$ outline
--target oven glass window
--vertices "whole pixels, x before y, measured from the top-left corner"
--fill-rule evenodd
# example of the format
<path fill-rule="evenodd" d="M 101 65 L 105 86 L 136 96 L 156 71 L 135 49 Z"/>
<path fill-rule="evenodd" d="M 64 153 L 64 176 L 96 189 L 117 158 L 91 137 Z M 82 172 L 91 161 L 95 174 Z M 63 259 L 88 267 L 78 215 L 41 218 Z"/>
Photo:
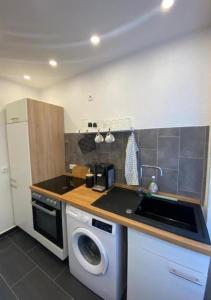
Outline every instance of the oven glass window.
<path fill-rule="evenodd" d="M 37 207 L 33 207 L 33 213 L 34 229 L 42 235 L 57 245 L 62 248 L 63 246 L 62 225 L 62 218 L 61 211 L 57 210 L 46 205 L 40 202 L 36 201 L 36 203 Z M 44 212 L 42 209 L 43 207 L 45 210 Z"/>
<path fill-rule="evenodd" d="M 57 238 L 57 227 L 56 218 L 52 216 L 46 214 L 46 213 L 37 210 L 36 213 L 36 221 L 37 225 L 41 231 L 46 232 L 47 234 L 55 239 Z"/>
<path fill-rule="evenodd" d="M 90 264 L 94 265 L 98 265 L 101 261 L 101 254 L 99 249 L 95 242 L 89 237 L 85 235 L 81 235 L 78 240 L 78 246 L 80 251 L 82 255 Z"/>

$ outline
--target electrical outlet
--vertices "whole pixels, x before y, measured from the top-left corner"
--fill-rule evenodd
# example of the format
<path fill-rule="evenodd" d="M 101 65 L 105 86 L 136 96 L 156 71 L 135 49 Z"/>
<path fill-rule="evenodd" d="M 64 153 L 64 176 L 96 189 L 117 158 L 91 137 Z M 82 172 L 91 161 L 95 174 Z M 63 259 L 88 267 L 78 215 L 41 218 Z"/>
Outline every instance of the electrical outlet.
<path fill-rule="evenodd" d="M 69 164 L 69 169 L 72 170 L 76 165 L 77 164 Z"/>

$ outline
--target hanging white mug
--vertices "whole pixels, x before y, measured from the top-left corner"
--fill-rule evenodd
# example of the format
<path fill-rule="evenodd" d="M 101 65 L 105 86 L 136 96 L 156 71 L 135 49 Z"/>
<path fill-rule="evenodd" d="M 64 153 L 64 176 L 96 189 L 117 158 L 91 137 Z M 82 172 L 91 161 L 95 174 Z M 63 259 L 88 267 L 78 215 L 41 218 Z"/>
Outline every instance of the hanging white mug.
<path fill-rule="evenodd" d="M 97 132 L 95 139 L 95 143 L 100 143 L 104 141 L 104 138 L 98 130 L 98 134 Z"/>
<path fill-rule="evenodd" d="M 110 128 L 109 131 L 106 135 L 105 140 L 106 143 L 113 143 L 115 141 L 115 137 L 114 136 L 110 131 Z"/>

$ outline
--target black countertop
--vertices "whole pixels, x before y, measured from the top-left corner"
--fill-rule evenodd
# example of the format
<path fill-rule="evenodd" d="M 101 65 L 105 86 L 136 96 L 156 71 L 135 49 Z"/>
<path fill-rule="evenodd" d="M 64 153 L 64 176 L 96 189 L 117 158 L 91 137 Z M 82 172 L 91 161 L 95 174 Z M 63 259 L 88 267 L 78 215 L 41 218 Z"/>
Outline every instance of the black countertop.
<path fill-rule="evenodd" d="M 183 228 L 179 228 L 170 224 L 165 224 L 156 220 L 151 219 L 137 214 L 136 213 L 142 201 L 143 195 L 139 196 L 137 192 L 121 188 L 115 187 L 113 189 L 93 203 L 92 206 L 97 207 L 133 220 L 170 232 L 187 238 L 201 242 L 206 244 L 210 244 L 210 240 L 206 225 L 202 211 L 201 206 L 197 204 L 189 203 L 183 201 L 179 201 L 175 202 L 175 206 L 178 205 L 182 205 L 186 207 L 192 208 L 196 224 L 197 230 L 194 232 Z"/>

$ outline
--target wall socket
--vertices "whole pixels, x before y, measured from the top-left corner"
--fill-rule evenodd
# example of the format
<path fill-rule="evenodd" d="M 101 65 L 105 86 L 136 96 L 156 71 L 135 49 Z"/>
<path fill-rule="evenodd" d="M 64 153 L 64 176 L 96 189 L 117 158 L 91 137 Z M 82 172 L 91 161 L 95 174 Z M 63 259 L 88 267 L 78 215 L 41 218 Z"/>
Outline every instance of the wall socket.
<path fill-rule="evenodd" d="M 77 164 L 69 164 L 69 169 L 72 170 L 76 165 Z"/>

